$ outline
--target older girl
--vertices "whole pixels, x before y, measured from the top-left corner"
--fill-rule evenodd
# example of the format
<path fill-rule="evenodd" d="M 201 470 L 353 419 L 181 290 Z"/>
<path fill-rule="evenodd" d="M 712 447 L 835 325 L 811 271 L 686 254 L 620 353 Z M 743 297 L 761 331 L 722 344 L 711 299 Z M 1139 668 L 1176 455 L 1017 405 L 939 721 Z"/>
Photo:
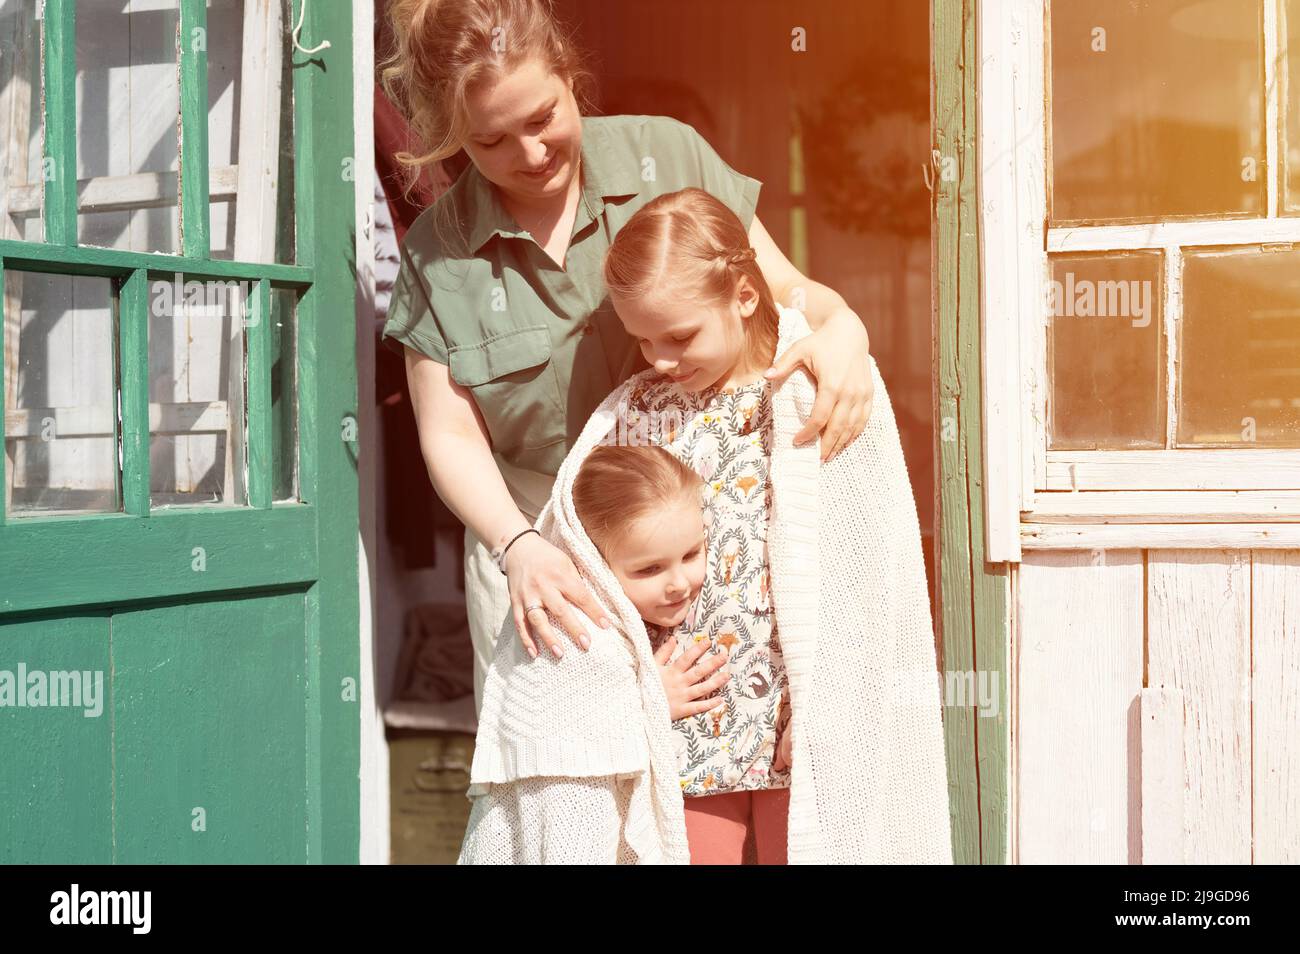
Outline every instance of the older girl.
<path fill-rule="evenodd" d="M 562 667 L 526 660 L 510 639 L 497 646 L 471 774 L 472 813 L 462 860 L 509 859 L 503 841 L 528 850 L 533 861 L 563 860 L 579 836 L 587 858 L 684 861 L 736 863 L 751 830 L 761 859 L 813 862 L 952 863 L 938 675 L 917 515 L 888 396 L 872 361 L 877 406 L 866 431 L 832 462 L 789 441 L 810 413 L 812 387 L 801 370 L 775 390 L 761 370 L 810 332 L 801 314 L 774 302 L 737 216 L 707 192 L 689 188 L 651 200 L 626 224 L 606 257 L 604 274 L 619 316 L 651 365 L 612 394 L 593 414 L 563 466 L 540 527 L 569 552 L 616 626 L 591 631 L 608 666 Z M 669 630 L 728 652 L 731 675 L 723 690 L 726 706 L 670 722 L 653 652 L 654 637 L 630 605 L 575 514 L 573 482 L 586 457 L 612 433 L 647 433 L 693 469 L 713 490 L 707 564 L 694 618 Z M 780 731 L 787 700 L 790 729 Z"/>
<path fill-rule="evenodd" d="M 870 413 L 872 384 L 864 325 L 836 293 L 800 274 L 782 255 L 755 214 L 760 182 L 733 171 L 691 127 L 663 116 L 584 116 L 579 104 L 588 75 L 545 0 L 395 0 L 388 5 L 396 46 L 381 72 L 384 85 L 429 150 L 396 157 L 415 173 L 463 148 L 471 163 L 453 185 L 413 223 L 405 238 L 384 334 L 388 344 L 403 348 L 423 457 L 436 492 L 466 526 L 466 593 L 475 657 L 476 701 L 496 637 L 509 616 L 531 655 L 539 638 L 558 659 L 563 649 L 546 618 L 553 615 L 578 641 L 583 633 L 570 606 L 598 612 L 569 557 L 530 529 L 550 493 L 558 468 L 592 411 L 609 392 L 645 365 L 634 340 L 623 330 L 601 284 L 599 263 L 630 215 L 656 196 L 692 185 L 708 190 L 735 212 L 757 256 L 757 267 L 780 300 L 800 289 L 814 334 L 781 358 L 772 371 L 778 381 L 802 363 L 817 380 L 817 402 L 799 439 L 820 437 L 823 455 L 831 457 L 862 431 Z"/>

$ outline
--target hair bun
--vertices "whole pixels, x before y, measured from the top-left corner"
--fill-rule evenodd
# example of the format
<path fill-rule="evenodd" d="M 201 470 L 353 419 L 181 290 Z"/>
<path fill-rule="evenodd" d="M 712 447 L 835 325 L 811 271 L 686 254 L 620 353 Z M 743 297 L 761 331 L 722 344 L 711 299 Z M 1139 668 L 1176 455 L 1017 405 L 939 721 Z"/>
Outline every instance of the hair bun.
<path fill-rule="evenodd" d="M 727 260 L 728 264 L 734 265 L 753 260 L 756 258 L 756 251 L 751 247 L 748 247 L 734 251 L 727 256 Z"/>

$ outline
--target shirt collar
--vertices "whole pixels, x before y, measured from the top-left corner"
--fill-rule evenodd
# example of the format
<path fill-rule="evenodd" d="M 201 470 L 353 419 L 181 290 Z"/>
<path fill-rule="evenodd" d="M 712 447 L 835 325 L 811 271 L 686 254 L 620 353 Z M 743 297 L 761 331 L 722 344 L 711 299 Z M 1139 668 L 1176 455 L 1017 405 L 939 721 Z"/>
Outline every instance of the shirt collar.
<path fill-rule="evenodd" d="M 585 177 L 584 195 L 598 215 L 603 211 L 606 199 L 624 197 L 637 194 L 641 185 L 637 168 L 625 162 L 619 163 L 614 154 L 607 123 L 582 116 L 582 166 Z M 471 161 L 465 173 L 470 176 L 471 208 L 472 221 L 470 239 L 471 254 L 476 254 L 494 236 L 531 238 L 528 232 L 522 229 L 502 204 L 497 191 Z"/>

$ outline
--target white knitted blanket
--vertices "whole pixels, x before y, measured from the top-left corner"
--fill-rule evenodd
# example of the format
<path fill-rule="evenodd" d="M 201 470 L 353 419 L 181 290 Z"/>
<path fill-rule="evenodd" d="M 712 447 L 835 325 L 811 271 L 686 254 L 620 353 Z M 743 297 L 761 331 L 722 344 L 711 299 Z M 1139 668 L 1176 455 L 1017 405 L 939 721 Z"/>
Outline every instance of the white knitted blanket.
<path fill-rule="evenodd" d="M 936 659 L 917 514 L 889 397 L 873 360 L 875 398 L 867 429 L 829 464 L 821 465 L 816 443 L 796 449 L 791 441 L 811 412 L 815 389 L 802 369 L 793 373 L 774 394 L 769 551 L 772 597 L 791 693 L 792 768 L 788 860 L 793 863 L 952 863 L 949 808 Z M 585 654 L 560 633 L 569 651 L 558 662 L 547 653 L 532 661 L 507 618 L 487 677 L 468 794 L 473 802 L 460 863 L 689 863 L 683 805 L 667 702 L 644 624 L 576 518 L 571 490 L 582 460 L 611 432 L 633 387 L 654 371 L 646 371 L 615 390 L 593 414 L 562 466 L 536 529 L 571 556 L 614 625 L 602 630 L 583 617 L 593 644 Z M 778 355 L 810 331 L 800 311 L 781 308 Z"/>

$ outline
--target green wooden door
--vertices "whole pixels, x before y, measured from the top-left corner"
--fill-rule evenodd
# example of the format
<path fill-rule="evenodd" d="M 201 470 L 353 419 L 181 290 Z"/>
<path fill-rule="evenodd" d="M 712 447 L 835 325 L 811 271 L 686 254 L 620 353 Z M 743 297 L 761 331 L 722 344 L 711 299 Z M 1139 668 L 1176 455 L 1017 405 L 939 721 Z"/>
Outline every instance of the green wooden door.
<path fill-rule="evenodd" d="M 359 701 L 351 14 L 347 4 L 310 3 L 299 39 L 308 49 L 328 38 L 329 48 L 304 55 L 287 38 L 303 0 L 272 10 L 254 0 L 165 0 L 127 5 L 6 0 L 0 13 L 0 145 L 6 149 L 0 261 L 5 306 L 0 525 L 0 862 L 356 862 L 359 836 Z M 175 59 L 147 48 L 151 35 L 174 44 Z"/>

